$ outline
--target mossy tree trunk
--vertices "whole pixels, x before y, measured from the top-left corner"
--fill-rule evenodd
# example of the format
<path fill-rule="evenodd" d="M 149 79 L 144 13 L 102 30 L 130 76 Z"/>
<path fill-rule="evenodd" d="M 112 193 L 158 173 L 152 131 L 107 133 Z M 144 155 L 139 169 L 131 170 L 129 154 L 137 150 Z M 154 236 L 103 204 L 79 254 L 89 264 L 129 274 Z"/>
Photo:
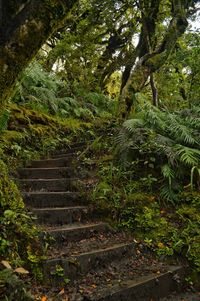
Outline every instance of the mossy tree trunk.
<path fill-rule="evenodd" d="M 52 0 L 14 0 L 12 1 L 0 0 L 0 6 L 1 10 L 0 19 L 0 96 L 0 104 L 4 104 L 12 94 L 17 80 L 20 74 L 27 66 L 30 61 L 36 54 L 42 45 L 67 17 L 71 9 L 79 0 L 58 0 L 60 1 Z"/>
<path fill-rule="evenodd" d="M 145 85 L 151 74 L 159 69 L 166 61 L 169 57 L 174 48 L 179 37 L 184 33 L 186 29 L 188 24 L 187 19 L 187 11 L 186 4 L 182 0 L 173 1 L 173 9 L 171 21 L 165 34 L 162 40 L 159 45 L 155 45 L 154 44 L 152 48 L 153 35 L 155 34 L 155 22 L 153 26 L 148 26 L 149 19 L 145 23 L 145 28 L 153 28 L 153 30 L 144 31 L 145 38 L 141 39 L 143 40 L 150 41 L 146 44 L 147 46 L 149 42 L 149 47 L 145 47 L 144 51 L 139 52 L 143 55 L 139 55 L 139 61 L 135 66 L 126 83 L 122 90 L 121 99 L 121 111 L 123 116 L 127 116 L 130 112 L 136 98 L 136 94 L 142 90 Z M 141 47 L 143 47 L 143 43 L 141 43 Z"/>

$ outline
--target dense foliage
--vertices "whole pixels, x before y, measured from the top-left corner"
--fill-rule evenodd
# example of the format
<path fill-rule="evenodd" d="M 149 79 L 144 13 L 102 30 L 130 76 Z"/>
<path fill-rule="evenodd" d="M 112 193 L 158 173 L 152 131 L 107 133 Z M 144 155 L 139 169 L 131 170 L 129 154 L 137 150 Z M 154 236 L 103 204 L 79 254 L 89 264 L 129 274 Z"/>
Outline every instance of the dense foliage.
<path fill-rule="evenodd" d="M 135 114 L 134 118 L 124 122 L 123 127 L 118 137 L 119 146 L 122 159 L 127 165 L 129 160 L 131 165 L 134 161 L 138 161 L 138 165 L 139 169 L 144 167 L 143 174 L 150 172 L 150 175 L 157 179 L 157 183 L 161 188 L 160 196 L 172 202 L 176 202 L 176 195 L 186 187 L 192 189 L 199 186 L 199 176 L 200 152 L 199 147 L 200 143 L 199 136 L 199 107 L 194 107 L 191 109 L 170 113 L 169 111 L 162 111 L 150 105 L 141 107 L 139 112 Z"/>

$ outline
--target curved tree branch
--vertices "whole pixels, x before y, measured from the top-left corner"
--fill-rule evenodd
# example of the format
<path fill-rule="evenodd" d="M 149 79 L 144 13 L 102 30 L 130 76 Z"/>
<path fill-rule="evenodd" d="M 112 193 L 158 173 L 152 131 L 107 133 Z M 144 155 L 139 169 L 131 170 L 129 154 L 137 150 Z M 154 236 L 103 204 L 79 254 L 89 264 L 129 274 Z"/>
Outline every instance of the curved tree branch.
<path fill-rule="evenodd" d="M 132 105 L 134 100 L 134 96 L 136 93 L 141 91 L 150 75 L 151 74 L 159 69 L 166 61 L 173 50 L 179 37 L 184 33 L 186 29 L 188 24 L 187 19 L 187 10 L 185 9 L 185 5 L 184 1 L 180 0 L 173 0 L 173 15 L 170 23 L 164 37 L 162 41 L 155 51 L 151 52 L 148 52 L 140 58 L 128 80 L 127 83 L 122 92 L 121 100 L 125 103 L 125 115 L 129 114 Z"/>

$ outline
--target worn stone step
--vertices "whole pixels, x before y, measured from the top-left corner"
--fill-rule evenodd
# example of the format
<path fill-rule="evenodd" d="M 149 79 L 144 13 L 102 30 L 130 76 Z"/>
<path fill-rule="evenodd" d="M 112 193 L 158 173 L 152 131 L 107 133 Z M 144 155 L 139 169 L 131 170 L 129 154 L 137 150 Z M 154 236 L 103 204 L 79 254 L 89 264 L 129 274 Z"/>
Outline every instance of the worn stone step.
<path fill-rule="evenodd" d="M 82 253 L 78 255 L 74 255 L 66 258 L 59 258 L 51 259 L 46 261 L 44 267 L 44 271 L 46 275 L 52 275 L 52 281 L 56 283 L 57 278 L 56 271 L 57 267 L 61 267 L 63 271 L 63 277 L 67 277 L 72 280 L 82 276 L 94 269 L 95 270 L 100 269 L 104 266 L 107 266 L 110 262 L 119 260 L 123 258 L 127 258 L 134 255 L 134 249 L 135 243 L 123 243 L 121 244 L 116 244 L 103 249 L 94 250 L 90 252 Z"/>
<path fill-rule="evenodd" d="M 21 190 L 28 191 L 52 191 L 57 192 L 74 190 L 78 187 L 79 183 L 77 178 L 61 178 L 59 179 L 18 179 L 17 182 L 20 185 L 21 189 Z"/>
<path fill-rule="evenodd" d="M 22 168 L 18 170 L 19 177 L 25 179 L 50 179 L 67 178 L 71 177 L 73 173 L 72 168 L 68 167 L 52 167 L 46 168 L 42 167 L 44 168 Z"/>
<path fill-rule="evenodd" d="M 108 228 L 99 229 L 99 231 L 91 231 L 87 237 L 82 236 L 79 240 L 71 240 L 62 238 L 62 245 L 57 245 L 49 246 L 49 248 L 46 255 L 47 255 L 49 259 L 57 258 L 62 257 L 68 257 L 73 255 L 77 255 L 83 253 L 91 252 L 92 250 L 105 249 L 113 245 L 133 242 L 133 237 L 129 234 L 110 227 Z M 77 224 L 72 224 L 71 227 L 75 226 L 76 228 Z M 46 225 L 46 229 L 48 229 L 50 225 Z M 63 224 L 63 228 L 67 226 Z"/>
<path fill-rule="evenodd" d="M 139 277 L 133 280 L 126 280 L 114 285 L 110 282 L 110 287 L 106 286 L 98 291 L 98 289 L 92 294 L 86 296 L 83 300 L 92 301 L 118 301 L 116 300 L 125 301 L 157 301 L 162 298 L 167 296 L 174 291 L 181 291 L 183 285 L 185 274 L 184 268 L 180 266 L 169 266 L 166 271 L 156 275 L 153 272 L 145 276 Z"/>
<path fill-rule="evenodd" d="M 52 159 L 53 158 L 68 157 L 72 156 L 75 157 L 81 154 L 86 148 L 86 146 L 83 147 L 69 148 L 65 150 L 62 150 L 59 152 L 51 154 Z"/>
<path fill-rule="evenodd" d="M 28 167 L 36 168 L 40 168 L 57 167 L 67 167 L 71 166 L 73 158 L 74 157 L 73 154 L 68 154 L 67 156 L 63 156 L 59 158 L 44 159 L 36 160 L 31 161 L 28 165 Z"/>
<path fill-rule="evenodd" d="M 174 292 L 168 296 L 164 298 L 161 298 L 160 301 L 200 301 L 200 292 L 198 288 L 198 290 L 193 287 L 186 287 L 185 289 L 180 292 Z"/>
<path fill-rule="evenodd" d="M 72 152 L 72 153 L 82 150 L 86 149 L 86 148 L 94 142 L 94 140 L 92 140 L 90 141 L 78 142 L 74 143 L 63 149 L 59 149 L 53 152 L 54 155 L 59 155 L 63 153 L 68 153 Z"/>
<path fill-rule="evenodd" d="M 23 192 L 23 197 L 25 204 L 29 207 L 37 208 L 52 207 L 66 207 L 75 205 L 79 205 L 83 203 L 86 203 L 86 201 L 82 199 L 80 193 L 76 192 L 48 192 L 40 191 L 42 192 Z"/>
<path fill-rule="evenodd" d="M 75 154 L 82 151 L 87 148 L 87 145 L 85 144 L 74 144 L 72 145 L 67 147 L 63 149 L 57 150 L 57 151 L 52 154 L 54 155 L 69 154 Z"/>
<path fill-rule="evenodd" d="M 68 153 L 62 152 L 64 153 L 57 154 L 53 154 L 49 157 L 52 159 L 67 158 L 73 158 L 73 160 L 78 158 L 79 154 L 81 154 L 81 152 L 74 153 L 70 153 L 66 152 Z"/>
<path fill-rule="evenodd" d="M 60 227 L 49 227 L 45 229 L 45 233 L 47 233 L 52 237 L 55 239 L 51 241 L 54 244 L 61 244 L 66 241 L 78 241 L 82 239 L 86 239 L 90 237 L 95 237 L 93 236 L 97 233 L 103 233 L 109 231 L 111 231 L 111 227 L 106 223 L 101 222 L 99 223 L 77 224 L 67 225 Z"/>
<path fill-rule="evenodd" d="M 64 207 L 58 208 L 60 207 L 52 208 L 34 208 L 31 210 L 37 217 L 37 222 L 41 224 L 61 224 L 59 225 L 67 224 L 71 224 L 75 222 L 84 222 L 86 219 L 88 215 L 89 210 L 88 207 L 84 206 L 75 206 L 73 207 Z"/>

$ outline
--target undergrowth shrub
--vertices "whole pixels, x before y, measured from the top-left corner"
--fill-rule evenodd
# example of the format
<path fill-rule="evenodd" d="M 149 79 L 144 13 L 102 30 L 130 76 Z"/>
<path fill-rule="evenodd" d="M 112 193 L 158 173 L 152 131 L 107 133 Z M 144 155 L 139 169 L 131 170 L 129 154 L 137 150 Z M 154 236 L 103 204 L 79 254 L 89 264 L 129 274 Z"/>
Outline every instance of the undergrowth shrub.
<path fill-rule="evenodd" d="M 101 156 L 98 160 L 98 180 L 93 187 L 91 197 L 96 207 L 110 222 L 116 226 L 127 230 L 134 234 L 136 240 L 141 241 L 148 247 L 154 250 L 162 259 L 167 256 L 178 255 L 187 259 L 195 272 L 200 273 L 200 255 L 198 250 L 200 249 L 199 201 L 198 182 L 198 172 L 193 175 L 193 186 L 187 184 L 191 181 L 191 174 L 193 166 L 192 163 L 198 164 L 198 156 L 199 152 L 196 143 L 195 147 L 191 147 L 191 142 L 178 143 L 179 147 L 186 148 L 195 155 L 189 156 L 189 164 L 187 157 L 179 158 L 182 155 L 178 154 L 174 157 L 170 155 L 170 151 L 176 149 L 177 140 L 172 139 L 173 135 L 169 138 L 172 143 L 167 147 L 167 143 L 163 145 L 156 138 L 157 132 L 154 130 L 142 120 L 133 120 L 133 124 L 137 122 L 137 128 L 131 127 L 130 131 L 125 127 L 120 133 L 118 140 L 119 145 L 115 157 L 113 154 L 113 140 L 108 136 L 103 138 L 107 144 L 101 145 L 101 140 L 97 142 L 97 149 Z M 165 199 L 160 196 L 160 189 L 164 185 L 173 187 L 175 198 Z M 171 184 L 167 177 L 164 177 L 163 172 L 167 173 L 168 164 L 173 164 L 169 166 L 173 170 L 174 176 Z M 167 128 L 165 134 L 168 138 L 169 133 L 169 124 L 164 124 Z M 168 150 L 169 158 L 162 150 L 164 147 Z M 175 181 L 181 184 L 177 190 L 175 190 Z M 183 168 L 183 172 L 177 175 L 175 173 Z M 191 133 L 196 136 L 197 142 L 198 132 Z M 182 119 L 183 112 L 179 112 L 180 115 Z M 120 162 L 119 159 L 119 150 L 120 152 Z"/>
<path fill-rule="evenodd" d="M 90 92 L 78 86 L 74 88 L 74 91 L 69 91 L 67 83 L 61 79 L 56 73 L 52 72 L 50 73 L 44 70 L 42 66 L 36 61 L 29 66 L 17 86 L 15 95 L 12 100 L 13 101 L 24 106 L 47 114 L 56 115 L 64 118 L 73 117 L 82 119 L 87 121 L 92 120 L 96 117 L 109 118 L 116 112 L 117 101 L 110 98 L 100 93 L 94 92 Z"/>
<path fill-rule="evenodd" d="M 133 161 L 138 160 L 138 173 L 140 174 L 139 170 L 158 179 L 157 186 L 159 185 L 161 198 L 174 203 L 178 202 L 178 193 L 186 188 L 189 189 L 198 188 L 199 184 L 200 167 L 200 142 L 199 133 L 200 129 L 199 114 L 200 109 L 196 107 L 190 110 L 171 113 L 166 111 L 162 111 L 157 108 L 150 105 L 146 105 L 131 119 L 125 121 L 117 139 L 118 149 L 120 156 L 122 162 L 129 168 Z"/>
<path fill-rule="evenodd" d="M 1 219 L 0 228 L 1 233 L 0 240 L 0 260 L 6 260 L 10 262 L 14 267 L 25 264 L 27 267 L 32 269 L 33 271 L 37 269 L 37 265 L 41 261 L 42 252 L 39 241 L 38 235 L 38 231 L 30 215 L 25 208 L 22 198 L 18 189 L 16 185 L 9 177 L 8 170 L 4 162 L 0 159 L 0 221 Z"/>
<path fill-rule="evenodd" d="M 28 271 L 21 267 L 14 269 L 11 266 L 8 261 L 2 261 L 0 265 L 0 298 L 1 300 L 10 301 L 20 300 L 21 301 L 32 301 L 34 300 L 30 293 L 28 292 L 27 285 L 25 281 L 24 275 L 28 273 Z"/>

